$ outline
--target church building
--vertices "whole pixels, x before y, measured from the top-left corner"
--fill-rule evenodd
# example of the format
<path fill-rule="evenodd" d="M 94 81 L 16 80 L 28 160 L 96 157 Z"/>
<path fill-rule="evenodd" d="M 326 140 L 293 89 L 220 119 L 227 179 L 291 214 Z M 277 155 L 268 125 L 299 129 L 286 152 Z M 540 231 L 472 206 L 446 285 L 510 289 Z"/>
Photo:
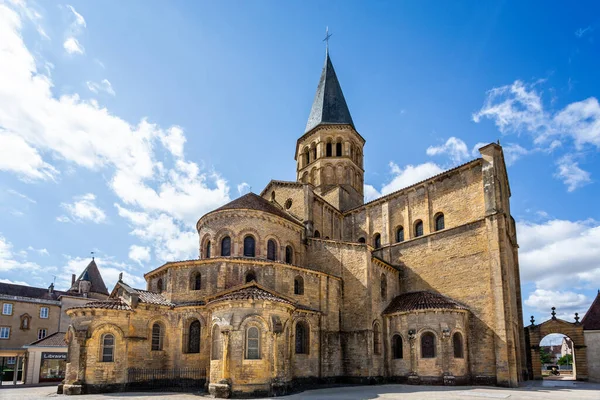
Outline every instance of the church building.
<path fill-rule="evenodd" d="M 146 289 L 136 289 L 120 280 L 107 298 L 69 309 L 71 324 L 66 335 L 69 351 L 64 391 L 69 394 L 123 389 L 143 378 L 143 369 L 178 377 L 189 369 L 199 370 L 209 392 L 219 397 L 281 394 L 319 383 L 352 382 L 360 383 L 391 382 L 454 384 L 484 384 L 514 387 L 527 375 L 517 241 L 514 220 L 510 213 L 510 188 L 502 148 L 494 143 L 480 148 L 481 157 L 365 204 L 363 159 L 365 140 L 356 129 L 328 52 L 306 127 L 296 143 L 297 181 L 272 180 L 260 194 L 249 193 L 204 215 L 197 222 L 199 258 L 169 262 L 145 273 Z"/>

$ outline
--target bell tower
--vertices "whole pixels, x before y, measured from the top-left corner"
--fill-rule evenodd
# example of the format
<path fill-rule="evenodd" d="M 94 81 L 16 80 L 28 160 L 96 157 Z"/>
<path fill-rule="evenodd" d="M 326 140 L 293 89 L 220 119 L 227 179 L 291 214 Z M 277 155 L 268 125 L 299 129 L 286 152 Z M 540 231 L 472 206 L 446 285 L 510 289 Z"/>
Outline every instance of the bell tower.
<path fill-rule="evenodd" d="M 363 158 L 363 151 L 365 140 L 356 130 L 327 49 L 325 63 L 321 75 L 304 134 L 297 140 L 295 159 L 297 163 L 297 181 L 312 184 L 315 188 L 315 192 L 342 211 L 348 210 L 364 203 L 363 187 L 364 181 Z"/>

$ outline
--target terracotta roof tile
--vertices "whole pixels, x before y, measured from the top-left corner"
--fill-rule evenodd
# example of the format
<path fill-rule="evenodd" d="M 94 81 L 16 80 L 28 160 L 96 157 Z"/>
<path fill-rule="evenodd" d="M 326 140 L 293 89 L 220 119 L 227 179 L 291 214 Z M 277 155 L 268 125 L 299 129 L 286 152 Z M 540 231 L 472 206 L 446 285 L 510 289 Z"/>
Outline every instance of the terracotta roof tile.
<path fill-rule="evenodd" d="M 468 310 L 466 307 L 451 299 L 442 295 L 426 291 L 420 291 L 416 292 L 405 293 L 395 297 L 384 311 L 383 314 L 389 314 L 397 312 L 406 312 L 419 310 L 440 309 Z"/>
<path fill-rule="evenodd" d="M 169 306 L 174 306 L 174 303 L 169 302 L 165 297 L 158 293 L 139 289 L 132 288 L 133 291 L 139 295 L 139 301 L 144 303 Z"/>
<path fill-rule="evenodd" d="M 301 224 L 301 222 L 293 217 L 283 210 L 269 201 L 259 196 L 251 192 L 228 203 L 206 214 L 207 215 L 218 211 L 238 209 L 248 209 L 266 212 L 288 220 L 297 224 Z"/>
<path fill-rule="evenodd" d="M 120 299 L 109 299 L 111 300 L 97 301 L 92 301 L 80 306 L 71 307 L 70 310 L 75 309 L 107 309 L 128 311 L 132 311 L 132 308 L 126 303 Z"/>
<path fill-rule="evenodd" d="M 67 345 L 65 340 L 65 336 L 66 332 L 56 332 L 50 335 L 49 335 L 42 339 L 32 342 L 29 346 L 52 347 L 66 347 Z"/>
<path fill-rule="evenodd" d="M 581 322 L 584 330 L 600 330 L 600 289 L 594 301 L 586 313 Z"/>
<path fill-rule="evenodd" d="M 217 302 L 242 300 L 265 300 L 284 303 L 286 304 L 295 305 L 290 301 L 278 296 L 255 285 L 251 285 L 218 296 L 207 302 L 208 305 Z"/>

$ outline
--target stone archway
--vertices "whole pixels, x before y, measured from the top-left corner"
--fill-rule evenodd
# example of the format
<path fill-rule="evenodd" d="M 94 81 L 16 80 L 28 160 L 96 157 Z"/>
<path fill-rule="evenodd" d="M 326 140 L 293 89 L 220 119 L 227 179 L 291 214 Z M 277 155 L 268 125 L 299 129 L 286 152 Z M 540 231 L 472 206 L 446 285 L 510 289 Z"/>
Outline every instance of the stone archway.
<path fill-rule="evenodd" d="M 553 306 L 552 318 L 538 325 L 534 324 L 533 315 L 531 321 L 533 323 L 525 328 L 525 333 L 528 350 L 528 367 L 530 379 L 541 380 L 542 378 L 540 355 L 540 343 L 543 338 L 550 334 L 557 333 L 565 335 L 573 341 L 573 346 L 574 358 L 576 366 L 574 373 L 576 380 L 584 381 L 588 380 L 588 368 L 586 347 L 584 343 L 583 327 L 579 321 L 579 318 L 576 313 L 576 322 L 572 323 L 556 318 Z"/>

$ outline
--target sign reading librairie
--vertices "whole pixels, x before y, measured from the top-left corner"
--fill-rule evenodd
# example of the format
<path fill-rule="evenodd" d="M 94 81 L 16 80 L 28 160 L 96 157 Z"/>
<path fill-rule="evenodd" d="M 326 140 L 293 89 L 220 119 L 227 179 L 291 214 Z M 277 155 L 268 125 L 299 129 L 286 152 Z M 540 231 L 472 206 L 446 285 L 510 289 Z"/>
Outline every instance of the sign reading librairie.
<path fill-rule="evenodd" d="M 43 352 L 42 355 L 42 359 L 45 360 L 66 360 L 67 357 L 67 353 L 49 352 Z"/>

